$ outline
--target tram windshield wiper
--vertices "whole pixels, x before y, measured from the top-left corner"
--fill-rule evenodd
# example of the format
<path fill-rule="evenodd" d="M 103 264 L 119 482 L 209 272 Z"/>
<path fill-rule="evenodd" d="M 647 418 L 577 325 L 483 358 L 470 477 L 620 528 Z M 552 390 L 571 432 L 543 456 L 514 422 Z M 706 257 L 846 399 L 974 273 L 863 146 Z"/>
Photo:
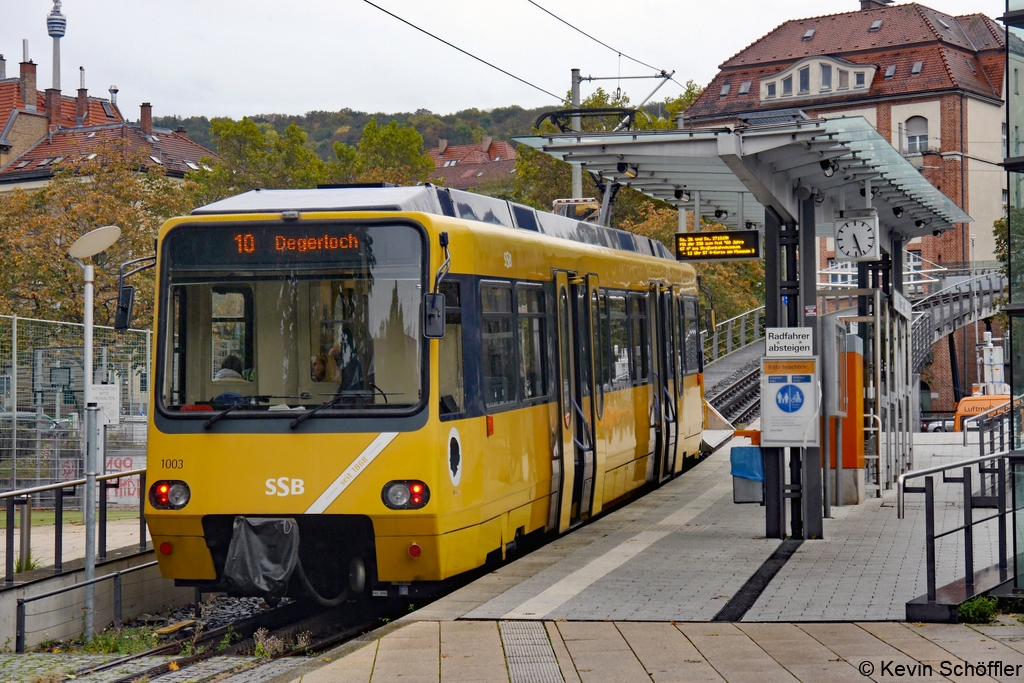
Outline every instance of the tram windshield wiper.
<path fill-rule="evenodd" d="M 202 424 L 205 430 L 210 430 L 213 425 L 228 414 L 245 406 L 257 406 L 261 403 L 267 403 L 273 399 L 300 399 L 305 400 L 311 398 L 310 392 L 304 392 L 298 396 L 286 396 L 262 395 L 246 396 L 240 401 L 234 404 L 212 416 Z"/>
<path fill-rule="evenodd" d="M 353 396 L 363 396 L 372 395 L 372 392 L 368 392 L 364 389 L 357 389 L 355 390 L 340 390 L 328 401 L 320 405 L 314 407 L 301 414 L 290 422 L 290 428 L 294 430 L 301 424 L 312 417 L 320 411 L 336 405 L 345 398 L 349 398 Z"/>

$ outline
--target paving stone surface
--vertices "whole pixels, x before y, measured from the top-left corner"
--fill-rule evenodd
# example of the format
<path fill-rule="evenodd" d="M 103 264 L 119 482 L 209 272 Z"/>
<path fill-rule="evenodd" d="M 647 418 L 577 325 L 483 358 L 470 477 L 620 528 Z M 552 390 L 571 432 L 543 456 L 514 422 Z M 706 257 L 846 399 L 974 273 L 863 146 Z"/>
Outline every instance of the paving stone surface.
<path fill-rule="evenodd" d="M 1003 616 L 997 624 L 981 627 L 962 625 L 911 625 L 896 623 L 665 623 L 617 621 L 544 621 L 563 680 L 567 683 L 617 683 L 639 681 L 662 683 L 779 683 L 787 681 L 811 683 L 858 683 L 862 681 L 1018 681 L 1024 679 L 1024 655 L 1007 641 L 1024 638 L 1024 624 Z M 382 683 L 394 681 L 430 681 L 438 683 L 475 681 L 510 682 L 508 672 L 501 667 L 502 643 L 495 635 L 500 621 L 463 622 L 411 622 L 398 630 L 379 635 L 370 634 L 364 646 L 301 677 L 301 683 Z M 395 653 L 407 653 L 405 667 L 395 667 Z M 985 628 L 1001 634 L 999 639 L 985 635 Z M 965 663 L 979 668 L 972 672 L 964 672 Z"/>
<path fill-rule="evenodd" d="M 710 621 L 778 546 L 778 541 L 764 538 L 764 507 L 732 503 L 729 444 L 690 471 L 648 495 L 496 571 L 405 619 L 543 619 L 662 621 Z M 855 506 L 832 507 L 832 518 L 824 520 L 825 540 L 805 541 L 777 574 L 742 620 L 747 621 L 821 621 L 902 620 L 907 602 L 926 591 L 924 495 L 908 494 L 905 519 L 897 519 L 895 489 Z M 964 447 L 961 434 L 917 434 L 914 467 L 918 469 L 973 457 L 977 446 Z M 937 585 L 942 586 L 964 575 L 964 536 L 960 532 L 937 542 Z M 936 481 L 936 531 L 951 530 L 962 523 L 962 484 L 942 484 L 940 476 Z M 997 562 L 996 524 L 992 522 L 974 528 L 975 567 L 980 569 Z M 990 510 L 976 510 L 976 517 L 990 515 Z M 747 439 L 736 439 L 731 445 L 746 445 Z"/>

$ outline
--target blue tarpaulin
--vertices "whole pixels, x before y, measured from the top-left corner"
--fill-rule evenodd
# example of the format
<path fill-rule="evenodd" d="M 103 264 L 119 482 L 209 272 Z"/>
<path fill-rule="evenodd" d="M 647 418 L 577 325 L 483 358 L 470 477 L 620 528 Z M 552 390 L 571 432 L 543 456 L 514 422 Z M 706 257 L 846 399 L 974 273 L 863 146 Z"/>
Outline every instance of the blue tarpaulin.
<path fill-rule="evenodd" d="M 764 482 L 764 471 L 761 447 L 751 446 L 737 446 L 731 448 L 730 460 L 732 476 L 759 482 Z"/>

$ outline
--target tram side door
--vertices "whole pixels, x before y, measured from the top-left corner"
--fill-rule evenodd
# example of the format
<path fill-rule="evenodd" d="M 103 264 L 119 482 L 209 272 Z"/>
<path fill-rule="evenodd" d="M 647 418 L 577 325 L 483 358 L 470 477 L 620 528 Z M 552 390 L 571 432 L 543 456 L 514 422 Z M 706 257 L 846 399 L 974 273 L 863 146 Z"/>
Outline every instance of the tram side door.
<path fill-rule="evenodd" d="M 659 391 L 662 399 L 662 411 L 664 430 L 664 457 L 662 471 L 662 479 L 672 476 L 676 468 L 679 424 L 678 417 L 678 342 L 675 310 L 676 293 L 674 287 L 669 286 L 658 293 L 659 349 L 659 363 L 662 369 Z"/>
<path fill-rule="evenodd" d="M 651 464 L 648 469 L 648 481 L 658 483 L 663 480 L 666 463 L 666 435 L 664 394 L 665 370 L 663 349 L 664 341 L 662 330 L 662 314 L 659 295 L 659 283 L 650 283 L 648 295 L 648 322 L 650 345 L 649 409 L 653 448 Z"/>
<path fill-rule="evenodd" d="M 592 391 L 593 366 L 586 280 L 570 273 L 560 272 L 555 275 L 558 325 L 559 386 L 559 404 L 563 476 L 560 502 L 559 531 L 563 531 L 590 517 L 592 504 L 595 463 L 595 448 Z"/>

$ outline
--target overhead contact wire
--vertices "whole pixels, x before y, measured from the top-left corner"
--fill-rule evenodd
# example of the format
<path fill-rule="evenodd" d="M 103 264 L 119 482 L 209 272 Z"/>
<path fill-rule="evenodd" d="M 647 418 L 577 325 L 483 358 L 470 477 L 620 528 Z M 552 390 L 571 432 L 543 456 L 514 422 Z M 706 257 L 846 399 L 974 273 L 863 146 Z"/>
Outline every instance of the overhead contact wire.
<path fill-rule="evenodd" d="M 543 7 L 533 0 L 526 0 L 531 4 L 560 22 L 619 55 L 641 65 L 655 70 L 660 73 L 665 73 L 665 70 L 659 68 L 632 57 L 616 49 L 582 30 Z"/>
<path fill-rule="evenodd" d="M 564 100 L 564 97 L 556 95 L 485 60 L 424 29 L 368 0 L 362 0 L 367 4 L 375 8 L 430 37 L 462 53 L 467 56 L 488 66 L 518 81 L 551 97 L 560 102 Z"/>

